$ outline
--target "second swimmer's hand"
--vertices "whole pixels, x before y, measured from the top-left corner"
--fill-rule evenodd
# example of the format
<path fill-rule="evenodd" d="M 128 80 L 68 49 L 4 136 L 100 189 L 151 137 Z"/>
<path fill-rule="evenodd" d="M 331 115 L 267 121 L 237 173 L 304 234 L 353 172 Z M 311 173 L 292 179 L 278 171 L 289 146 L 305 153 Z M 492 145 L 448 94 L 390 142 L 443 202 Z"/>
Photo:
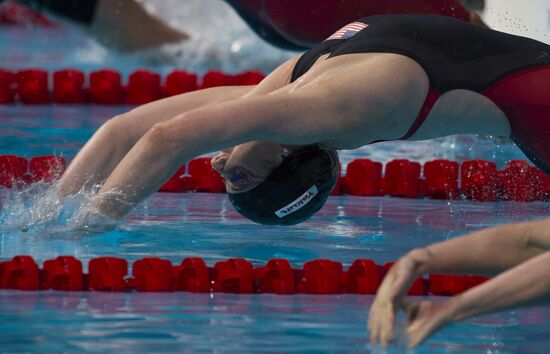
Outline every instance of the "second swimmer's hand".
<path fill-rule="evenodd" d="M 368 327 L 371 335 L 371 342 L 375 344 L 379 343 L 383 345 L 389 344 L 393 338 L 393 332 L 396 312 L 404 303 L 404 296 L 414 280 L 417 276 L 416 270 L 417 264 L 413 257 L 407 255 L 399 260 L 390 270 L 384 279 L 377 293 L 375 300 L 371 306 L 368 323 Z"/>
<path fill-rule="evenodd" d="M 453 299 L 442 302 L 423 301 L 421 302 L 408 304 L 406 305 L 407 317 L 407 326 L 406 333 L 409 347 L 415 347 L 419 345 L 427 338 L 441 328 L 452 322 L 455 299 L 457 298 L 451 298 Z"/>

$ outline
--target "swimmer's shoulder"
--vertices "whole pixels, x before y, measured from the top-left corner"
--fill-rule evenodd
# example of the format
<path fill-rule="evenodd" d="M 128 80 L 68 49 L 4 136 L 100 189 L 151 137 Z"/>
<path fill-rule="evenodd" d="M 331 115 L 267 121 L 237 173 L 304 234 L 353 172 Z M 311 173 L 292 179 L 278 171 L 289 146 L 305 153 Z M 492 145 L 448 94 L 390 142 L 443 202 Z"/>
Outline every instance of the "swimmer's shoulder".
<path fill-rule="evenodd" d="M 258 95 L 269 94 L 274 92 L 290 84 L 292 74 L 297 61 L 299 60 L 300 56 L 298 55 L 289 59 L 280 65 L 273 71 L 262 80 L 254 89 L 247 93 L 245 97 L 249 97 Z"/>

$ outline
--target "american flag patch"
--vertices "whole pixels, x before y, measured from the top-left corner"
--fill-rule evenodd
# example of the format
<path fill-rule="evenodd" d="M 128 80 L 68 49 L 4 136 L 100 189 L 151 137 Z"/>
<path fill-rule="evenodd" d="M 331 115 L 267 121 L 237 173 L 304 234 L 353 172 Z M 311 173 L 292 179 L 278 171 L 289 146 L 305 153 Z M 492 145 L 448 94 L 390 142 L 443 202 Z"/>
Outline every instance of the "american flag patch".
<path fill-rule="evenodd" d="M 369 26 L 368 25 L 361 22 L 353 22 L 343 27 L 325 40 L 342 39 L 347 39 L 352 37 L 360 31 L 365 28 Z"/>

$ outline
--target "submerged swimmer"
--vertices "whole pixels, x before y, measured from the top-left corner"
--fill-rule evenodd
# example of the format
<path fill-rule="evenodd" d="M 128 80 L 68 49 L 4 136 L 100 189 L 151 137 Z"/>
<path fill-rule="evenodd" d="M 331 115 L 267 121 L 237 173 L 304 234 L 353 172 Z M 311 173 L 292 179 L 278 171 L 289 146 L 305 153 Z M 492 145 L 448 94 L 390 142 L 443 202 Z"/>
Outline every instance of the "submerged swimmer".
<path fill-rule="evenodd" d="M 482 26 L 486 26 L 474 10 L 483 9 L 483 0 L 466 1 L 452 0 L 302 0 L 298 1 L 290 0 L 224 0 L 234 8 L 237 12 L 258 35 L 268 42 L 278 47 L 295 50 L 303 50 L 308 49 L 318 44 L 342 26 L 359 18 L 375 15 L 390 14 L 431 14 L 447 16 Z"/>
<path fill-rule="evenodd" d="M 294 50 L 302 50 L 307 49 L 321 42 L 340 27 L 353 20 L 371 15 L 413 13 L 434 14 L 448 16 L 483 26 L 485 25 L 475 11 L 468 9 L 458 0 L 301 0 L 225 0 L 259 36 L 274 46 Z M 74 0 L 70 1 L 48 0 L 15 0 L 38 10 L 45 10 L 80 25 L 105 45 L 125 51 L 138 50 L 186 40 L 190 35 L 167 24 L 147 11 L 141 1 L 133 0 Z M 464 1 L 470 5 L 473 1 Z M 473 0 L 478 3 L 484 0 Z"/>
<path fill-rule="evenodd" d="M 18 2 L 40 11 L 45 10 L 50 13 L 79 25 L 104 45 L 123 51 L 139 50 L 159 46 L 164 44 L 180 42 L 190 38 L 187 34 L 169 25 L 146 10 L 141 2 L 136 0 L 15 0 Z M 5 0 L 0 0 L 1 5 Z"/>
<path fill-rule="evenodd" d="M 259 223 L 289 225 L 304 221 L 322 207 L 338 176 L 337 149 L 352 149 L 381 141 L 398 140 L 421 140 L 462 133 L 511 136 L 536 165 L 550 173 L 550 122 L 547 118 L 550 113 L 550 46 L 533 40 L 478 27 L 447 17 L 428 15 L 391 15 L 363 18 L 345 27 L 311 50 L 284 63 L 256 86 L 211 88 L 153 102 L 111 119 L 100 128 L 73 160 L 60 182 L 61 193 L 68 195 L 93 185 L 102 185 L 93 202 L 93 213 L 112 220 L 120 219 L 138 203 L 154 192 L 186 161 L 199 155 L 218 150 L 223 151 L 212 160 L 212 165 L 224 176 L 231 200 L 241 214 Z"/>
<path fill-rule="evenodd" d="M 393 338 L 395 313 L 400 307 L 408 313 L 408 323 L 406 331 L 409 346 L 413 347 L 419 345 L 429 336 L 446 325 L 480 315 L 527 306 L 550 305 L 550 220 L 545 220 L 512 225 L 506 225 L 480 231 L 471 235 L 435 244 L 425 248 L 413 250 L 399 260 L 390 270 L 379 289 L 375 301 L 371 307 L 368 325 L 373 343 L 388 344 Z M 408 289 L 416 278 L 426 273 L 454 273 L 491 275 L 496 277 L 474 288 L 443 302 L 422 301 L 418 302 L 409 302 L 404 299 Z"/>

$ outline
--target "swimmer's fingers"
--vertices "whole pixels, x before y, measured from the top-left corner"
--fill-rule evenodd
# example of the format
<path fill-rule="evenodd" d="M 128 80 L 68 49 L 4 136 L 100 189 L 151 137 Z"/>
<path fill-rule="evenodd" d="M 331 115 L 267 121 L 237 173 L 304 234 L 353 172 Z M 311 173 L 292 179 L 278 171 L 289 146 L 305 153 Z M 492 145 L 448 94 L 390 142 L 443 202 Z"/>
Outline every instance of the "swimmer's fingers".
<path fill-rule="evenodd" d="M 381 301 L 375 301 L 371 308 L 368 324 L 368 328 L 370 332 L 371 342 L 373 344 L 378 344 L 386 345 L 390 343 L 393 338 L 393 331 L 395 316 L 395 312 L 393 304 L 391 302 Z"/>
<path fill-rule="evenodd" d="M 395 264 L 384 279 L 378 290 L 376 298 L 371 308 L 369 319 L 369 329 L 371 332 L 371 342 L 374 344 L 379 343 L 385 345 L 391 342 L 393 335 L 394 324 L 397 307 L 401 307 L 404 300 L 404 295 L 415 277 L 413 262 L 405 256 Z"/>
<path fill-rule="evenodd" d="M 408 340 L 408 346 L 412 348 L 418 346 L 432 334 L 450 322 L 448 301 L 440 303 L 426 301 L 418 303 L 409 303 L 405 305 L 407 313 L 407 326 L 406 333 Z"/>

